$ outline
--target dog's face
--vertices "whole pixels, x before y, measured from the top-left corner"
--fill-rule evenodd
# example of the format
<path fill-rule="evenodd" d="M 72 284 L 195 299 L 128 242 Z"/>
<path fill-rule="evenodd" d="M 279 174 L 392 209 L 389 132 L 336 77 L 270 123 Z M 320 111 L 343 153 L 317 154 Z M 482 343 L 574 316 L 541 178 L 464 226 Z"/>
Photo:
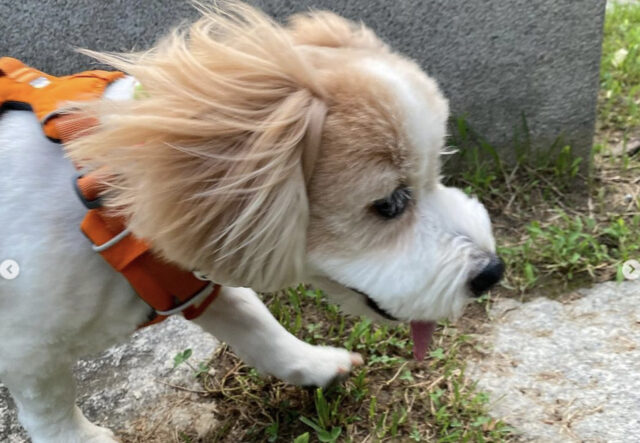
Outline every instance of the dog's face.
<path fill-rule="evenodd" d="M 322 136 L 322 151 L 308 189 L 310 216 L 307 232 L 307 272 L 311 279 L 348 313 L 365 314 L 378 320 L 430 321 L 459 315 L 467 302 L 498 281 L 502 273 L 502 264 L 497 257 L 488 214 L 482 205 L 459 190 L 445 187 L 440 182 L 440 156 L 445 140 L 449 105 L 437 86 L 414 62 L 394 53 L 367 28 L 352 26 L 339 17 L 322 13 L 316 16 L 298 17 L 293 20 L 293 33 L 300 42 L 310 46 L 309 57 L 318 68 L 325 71 L 322 82 L 329 98 L 329 109 Z"/>
<path fill-rule="evenodd" d="M 478 295 L 469 283 L 495 260 L 495 247 L 487 212 L 481 204 L 457 189 L 444 187 L 440 182 L 440 153 L 444 145 L 448 107 L 436 84 L 413 63 L 394 54 L 368 54 L 352 62 L 325 80 L 332 102 L 323 133 L 322 154 L 309 187 L 310 213 L 307 248 L 309 271 L 314 281 L 348 312 L 379 318 L 406 320 L 431 320 L 458 315 L 471 296 Z"/>
<path fill-rule="evenodd" d="M 440 185 L 440 152 L 444 144 L 448 106 L 434 81 L 425 75 L 415 63 L 390 51 L 371 31 L 327 12 L 295 16 L 287 27 L 280 26 L 248 6 L 237 5 L 231 14 L 208 13 L 185 34 L 175 34 L 149 53 L 119 57 L 98 54 L 98 58 L 134 75 L 144 87 L 146 97 L 129 103 L 88 105 L 88 112 L 97 113 L 102 123 L 101 129 L 70 144 L 69 151 L 76 162 L 108 167 L 116 181 L 106 202 L 123 213 L 133 233 L 150 242 L 156 252 L 188 269 L 198 269 L 219 283 L 265 291 L 304 281 L 316 283 L 347 311 L 380 319 L 430 321 L 460 313 L 465 302 L 499 280 L 502 265 L 497 259 L 489 219 L 482 205 L 462 192 Z M 312 174 L 304 171 L 309 136 L 318 147 Z M 320 131 L 310 131 L 319 100 L 326 111 Z"/>

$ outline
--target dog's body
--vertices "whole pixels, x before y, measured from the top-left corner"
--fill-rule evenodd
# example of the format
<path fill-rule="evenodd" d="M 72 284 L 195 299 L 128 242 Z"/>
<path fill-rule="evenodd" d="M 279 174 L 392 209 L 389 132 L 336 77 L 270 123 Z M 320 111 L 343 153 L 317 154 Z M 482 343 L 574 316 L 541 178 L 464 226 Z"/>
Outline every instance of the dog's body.
<path fill-rule="evenodd" d="M 74 160 L 94 166 L 106 164 L 123 178 L 114 189 L 125 190 L 112 196 L 114 207 L 126 206 L 132 231 L 150 241 L 159 254 L 188 269 L 200 268 L 224 286 L 218 298 L 196 323 L 233 347 L 240 356 L 257 369 L 295 384 L 324 386 L 362 362 L 359 356 L 340 349 L 311 346 L 296 339 L 277 323 L 251 289 L 235 288 L 238 284 L 265 291 L 300 281 L 316 283 L 348 312 L 405 321 L 426 321 L 460 313 L 469 296 L 468 281 L 482 273 L 493 260 L 494 246 L 487 214 L 481 205 L 458 191 L 440 186 L 438 155 L 444 139 L 447 108 L 435 85 L 413 64 L 391 53 L 367 28 L 356 28 L 338 17 L 323 14 L 301 18 L 287 31 L 248 8 L 241 7 L 235 12 L 249 25 L 267 34 L 252 37 L 233 19 L 218 19 L 211 13 L 191 34 L 192 41 L 213 23 L 221 26 L 234 37 L 218 44 L 249 53 L 249 59 L 265 71 L 256 73 L 241 60 L 231 66 L 208 66 L 215 73 L 234 68 L 234 79 L 247 77 L 249 83 L 263 81 L 282 63 L 271 92 L 282 97 L 265 105 L 273 126 L 288 119 L 276 105 L 297 94 L 301 100 L 322 100 L 328 108 L 320 149 L 312 177 L 305 177 L 300 165 L 305 153 L 286 157 L 276 180 L 239 181 L 195 163 L 193 173 L 180 178 L 172 167 L 188 161 L 227 161 L 232 151 L 216 150 L 234 136 L 250 147 L 265 141 L 259 137 L 247 143 L 247 127 L 215 137 L 205 134 L 206 150 L 190 136 L 181 134 L 143 152 L 137 140 L 128 140 L 117 132 L 135 119 L 117 121 L 117 113 L 108 104 L 89 109 L 111 123 L 68 148 Z M 47 140 L 33 113 L 9 110 L 0 117 L 0 261 L 11 258 L 21 264 L 19 278 L 0 281 L 0 378 L 9 388 L 18 405 L 20 420 L 35 442 L 114 442 L 111 432 L 89 423 L 75 405 L 71 365 L 80 356 L 94 353 L 126 338 L 149 315 L 149 307 L 135 295 L 128 282 L 92 250 L 78 227 L 86 211 L 70 187 L 75 168 L 59 146 Z M 301 136 L 289 136 L 287 127 L 269 139 L 267 154 L 242 151 L 228 169 L 253 177 L 282 160 L 264 157 L 286 145 L 291 153 L 300 152 Z M 203 209 L 196 219 L 223 225 L 212 227 L 172 215 L 173 205 L 180 207 L 192 192 L 210 193 L 217 200 L 213 207 L 201 199 L 196 201 Z M 166 101 L 192 100 L 197 117 L 171 116 L 187 125 L 199 125 L 202 113 L 218 105 L 222 110 L 216 121 L 227 119 L 232 105 L 196 98 L 190 91 Z M 147 102 L 131 105 L 135 80 L 129 76 L 109 86 L 104 98 L 121 101 L 127 111 L 139 116 Z M 224 187 L 239 186 L 262 200 L 258 205 L 229 199 L 234 225 L 225 214 L 217 216 L 215 204 L 225 200 Z M 151 97 L 157 98 L 162 76 L 154 77 L 152 64 L 140 70 L 132 69 Z M 175 127 L 146 122 L 131 134 L 141 133 L 145 143 L 158 137 L 153 131 L 175 132 Z M 303 70 L 323 72 L 314 80 L 304 80 L 314 73 L 286 72 L 291 63 L 306 63 Z M 255 44 L 283 45 L 278 55 L 261 55 Z M 177 199 L 170 194 L 183 185 L 204 183 L 210 188 L 185 190 Z M 100 152 L 100 146 L 116 145 L 126 139 L 130 150 Z M 241 239 L 241 244 L 220 242 L 219 228 L 229 237 Z M 265 254 L 242 250 L 256 242 Z M 261 224 L 243 219 L 250 216 L 270 219 Z M 225 77 L 231 99 L 236 84 Z M 257 133 L 266 127 L 254 114 Z M 106 57 L 118 67 L 132 68 L 125 63 Z M 174 61 L 188 69 L 189 59 Z M 191 67 L 201 69 L 206 56 Z M 207 127 L 194 126 L 193 131 L 208 131 Z M 172 160 L 166 164 L 159 160 L 163 155 Z M 251 94 L 263 93 L 259 84 Z M 248 122 L 237 116 L 239 127 Z M 211 185 L 203 178 L 212 173 Z M 200 181 L 189 183 L 191 174 Z"/>

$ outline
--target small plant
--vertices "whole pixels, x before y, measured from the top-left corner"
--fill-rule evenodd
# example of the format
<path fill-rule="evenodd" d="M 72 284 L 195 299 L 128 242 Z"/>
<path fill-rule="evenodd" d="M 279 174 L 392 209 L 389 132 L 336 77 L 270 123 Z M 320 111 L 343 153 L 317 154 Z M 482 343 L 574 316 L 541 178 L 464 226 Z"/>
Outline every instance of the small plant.
<path fill-rule="evenodd" d="M 185 349 L 185 350 L 179 353 L 174 356 L 174 363 L 173 367 L 174 369 L 184 363 L 190 358 L 192 354 L 192 350 L 190 349 Z"/>
<path fill-rule="evenodd" d="M 306 433 L 300 435 L 294 439 L 294 443 L 309 443 L 310 439 L 309 433 L 308 432 L 304 432 Z"/>
<path fill-rule="evenodd" d="M 315 430 L 318 438 L 321 442 L 326 442 L 335 443 L 338 439 L 342 433 L 342 429 L 339 427 L 333 427 L 329 430 L 322 428 L 319 424 L 312 420 L 305 417 L 300 417 L 301 421 Z"/>
<path fill-rule="evenodd" d="M 460 116 L 451 118 L 449 126 L 451 135 L 448 143 L 459 155 L 456 166 L 462 165 L 462 180 L 470 193 L 479 194 L 490 194 L 494 191 L 493 184 L 502 173 L 502 162 L 494 147 L 476 133 L 465 118 Z"/>
<path fill-rule="evenodd" d="M 173 365 L 173 369 L 175 369 L 182 364 L 186 364 L 194 373 L 194 377 L 198 377 L 205 373 L 209 372 L 209 367 L 206 363 L 202 362 L 198 363 L 197 368 L 190 363 L 188 361 L 192 355 L 192 349 L 186 349 L 179 353 L 174 356 Z"/>

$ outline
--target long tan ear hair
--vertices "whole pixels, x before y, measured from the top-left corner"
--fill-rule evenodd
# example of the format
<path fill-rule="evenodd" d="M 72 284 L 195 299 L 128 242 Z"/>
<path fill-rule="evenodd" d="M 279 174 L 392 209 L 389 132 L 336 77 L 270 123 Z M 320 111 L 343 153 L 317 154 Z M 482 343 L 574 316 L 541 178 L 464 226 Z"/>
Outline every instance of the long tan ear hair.
<path fill-rule="evenodd" d="M 124 102 L 103 101 L 81 106 L 83 112 L 96 116 L 101 123 L 97 131 L 72 142 L 67 149 L 74 161 L 93 168 L 106 166 L 113 175 L 104 179 L 111 185 L 106 200 L 109 207 L 125 216 L 133 233 L 147 241 L 166 258 L 188 268 L 197 268 L 225 285 L 250 286 L 258 290 L 273 290 L 300 281 L 304 261 L 308 206 L 302 164 L 313 165 L 305 156 L 305 147 L 321 134 L 316 119 L 324 114 L 323 91 L 313 70 L 295 46 L 290 33 L 254 8 L 236 3 L 226 3 L 223 9 L 200 6 L 203 17 L 186 30 L 178 30 L 148 52 L 129 54 L 107 54 L 84 51 L 97 59 L 136 77 L 143 89 L 143 98 Z M 314 125 L 316 134 L 308 134 Z"/>

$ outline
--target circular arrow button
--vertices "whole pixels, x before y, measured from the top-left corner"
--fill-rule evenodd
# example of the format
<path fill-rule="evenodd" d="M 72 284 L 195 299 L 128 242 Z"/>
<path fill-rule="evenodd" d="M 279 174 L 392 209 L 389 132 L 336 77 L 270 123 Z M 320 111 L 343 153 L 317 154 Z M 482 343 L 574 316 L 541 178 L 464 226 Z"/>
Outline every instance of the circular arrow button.
<path fill-rule="evenodd" d="M 622 273 L 625 278 L 629 280 L 635 280 L 640 278 L 640 263 L 636 260 L 629 260 L 624 262 L 622 268 Z"/>
<path fill-rule="evenodd" d="M 12 280 L 18 277 L 20 270 L 18 263 L 14 260 L 8 259 L 0 262 L 0 277 L 1 277 L 7 280 Z"/>

